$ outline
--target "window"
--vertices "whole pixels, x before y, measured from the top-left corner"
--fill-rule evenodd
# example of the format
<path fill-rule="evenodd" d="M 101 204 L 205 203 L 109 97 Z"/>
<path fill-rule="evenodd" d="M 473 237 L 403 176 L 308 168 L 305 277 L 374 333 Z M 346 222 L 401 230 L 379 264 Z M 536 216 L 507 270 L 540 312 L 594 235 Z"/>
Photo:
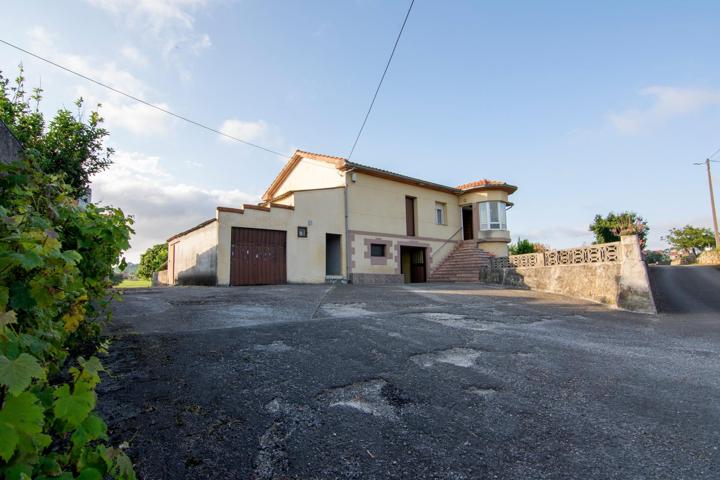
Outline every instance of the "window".
<path fill-rule="evenodd" d="M 372 257 L 385 257 L 386 248 L 386 244 L 371 244 L 371 252 L 370 252 Z"/>
<path fill-rule="evenodd" d="M 307 238 L 308 234 L 308 232 L 307 227 L 303 226 L 298 226 L 297 229 L 297 236 L 300 238 Z"/>
<path fill-rule="evenodd" d="M 435 216 L 436 224 L 441 225 L 446 225 L 447 221 L 446 220 L 446 203 L 436 202 L 435 205 Z"/>
<path fill-rule="evenodd" d="M 480 212 L 480 230 L 507 230 L 505 202 L 491 201 L 489 202 L 483 202 L 479 204 Z"/>

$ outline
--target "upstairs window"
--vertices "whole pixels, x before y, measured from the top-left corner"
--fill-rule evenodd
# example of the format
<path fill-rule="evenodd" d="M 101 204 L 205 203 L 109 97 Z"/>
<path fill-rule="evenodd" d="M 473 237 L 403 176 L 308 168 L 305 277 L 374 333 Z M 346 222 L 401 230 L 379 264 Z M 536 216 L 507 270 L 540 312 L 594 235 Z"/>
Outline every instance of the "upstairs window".
<path fill-rule="evenodd" d="M 506 215 L 506 205 L 504 202 L 496 201 L 490 201 L 488 202 L 483 202 L 479 204 L 480 212 L 480 230 L 507 230 Z"/>
<path fill-rule="evenodd" d="M 371 252 L 370 252 L 372 257 L 385 257 L 386 255 L 386 245 L 384 244 L 371 244 Z"/>
<path fill-rule="evenodd" d="M 447 225 L 446 212 L 446 204 L 441 202 L 435 202 L 435 218 L 436 224 L 441 225 Z"/>

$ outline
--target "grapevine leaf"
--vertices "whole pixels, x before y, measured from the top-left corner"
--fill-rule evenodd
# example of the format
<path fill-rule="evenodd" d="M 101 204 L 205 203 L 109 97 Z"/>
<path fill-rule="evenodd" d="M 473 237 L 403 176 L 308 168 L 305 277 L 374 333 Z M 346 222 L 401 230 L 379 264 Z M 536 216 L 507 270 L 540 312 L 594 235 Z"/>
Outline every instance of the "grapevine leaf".
<path fill-rule="evenodd" d="M 34 357 L 26 353 L 22 353 L 19 357 L 12 361 L 3 355 L 0 355 L 0 384 L 7 386 L 11 395 L 17 395 L 29 386 L 33 378 L 42 379 L 45 377 L 45 372 Z"/>
<path fill-rule="evenodd" d="M 79 382 L 75 384 L 74 393 L 70 393 L 70 389 L 67 384 L 63 385 L 55 391 L 54 395 L 56 399 L 54 406 L 54 410 L 56 417 L 66 421 L 71 427 L 76 427 L 81 424 L 95 405 L 95 395 L 91 388 L 84 382 Z"/>
<path fill-rule="evenodd" d="M 71 437 L 72 442 L 75 447 L 84 445 L 91 441 L 99 439 L 107 440 L 107 428 L 103 420 L 95 414 L 90 414 L 74 432 Z"/>
<path fill-rule="evenodd" d="M 6 398 L 0 414 L 0 421 L 9 424 L 14 427 L 16 432 L 31 435 L 40 433 L 44 422 L 43 408 L 37 404 L 38 400 L 36 396 L 29 392 L 23 392 L 16 396 L 10 396 Z"/>
<path fill-rule="evenodd" d="M 97 469 L 91 468 L 85 468 L 80 474 L 77 478 L 77 480 L 102 480 L 102 475 Z"/>
<path fill-rule="evenodd" d="M 17 261 L 26 271 L 31 270 L 40 266 L 43 264 L 43 260 L 37 253 L 33 252 L 28 252 L 23 254 L 19 253 L 14 253 L 9 256 Z"/>
<path fill-rule="evenodd" d="M 0 424 L 0 458 L 6 461 L 9 461 L 13 454 L 18 441 L 18 435 L 13 426 L 4 422 Z"/>

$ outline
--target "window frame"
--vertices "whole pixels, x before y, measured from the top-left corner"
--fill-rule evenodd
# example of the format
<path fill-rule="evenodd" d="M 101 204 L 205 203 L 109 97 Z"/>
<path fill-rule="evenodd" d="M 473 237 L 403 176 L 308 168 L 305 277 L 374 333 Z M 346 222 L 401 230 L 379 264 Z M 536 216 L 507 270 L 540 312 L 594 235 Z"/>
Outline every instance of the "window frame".
<path fill-rule="evenodd" d="M 487 201 L 485 202 L 480 202 L 478 206 L 480 210 L 480 230 L 507 230 L 507 219 L 506 215 L 507 207 L 507 203 L 503 201 Z M 494 213 L 496 214 L 497 220 L 493 222 L 492 218 Z M 493 207 L 497 209 L 493 213 Z"/>
<path fill-rule="evenodd" d="M 387 256 L 387 245 L 384 243 L 371 243 L 370 246 L 370 257 L 373 258 L 386 258 Z M 376 254 L 374 251 L 375 247 L 378 247 L 382 249 L 382 254 L 380 255 Z"/>
<path fill-rule="evenodd" d="M 297 237 L 300 238 L 308 238 L 308 227 L 306 226 L 298 226 L 297 229 Z"/>
<path fill-rule="evenodd" d="M 443 202 L 435 201 L 435 221 L 436 225 L 447 225 L 447 204 Z M 438 218 L 438 213 L 440 214 L 440 218 Z"/>

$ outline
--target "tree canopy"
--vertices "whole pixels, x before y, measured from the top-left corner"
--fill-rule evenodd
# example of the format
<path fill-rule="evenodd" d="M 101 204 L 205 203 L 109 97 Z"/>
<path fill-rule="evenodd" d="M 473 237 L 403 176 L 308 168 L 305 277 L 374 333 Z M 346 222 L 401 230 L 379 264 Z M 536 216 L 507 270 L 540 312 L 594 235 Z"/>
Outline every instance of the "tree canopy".
<path fill-rule="evenodd" d="M 689 225 L 679 228 L 674 228 L 670 229 L 669 234 L 664 238 L 673 248 L 690 252 L 694 255 L 698 255 L 698 250 L 703 250 L 709 247 L 716 247 L 713 232 L 708 228 L 696 227 Z"/>
<path fill-rule="evenodd" d="M 83 98 L 78 99 L 75 103 L 77 110 L 75 114 L 67 109 L 60 109 L 48 124 L 39 109 L 42 96 L 42 88 L 33 88 L 31 94 L 26 93 L 23 69 L 20 65 L 18 75 L 13 83 L 0 72 L 0 118 L 24 146 L 24 155 L 34 158 L 33 164 L 47 174 L 62 174 L 66 183 L 70 186 L 76 199 L 89 193 L 90 176 L 111 166 L 114 150 L 104 146 L 104 140 L 110 133 L 102 126 L 103 119 L 97 110 L 89 112 L 86 119 Z"/>
<path fill-rule="evenodd" d="M 618 213 L 610 212 L 604 218 L 601 214 L 596 215 L 592 224 L 590 224 L 589 229 L 595 235 L 595 239 L 594 243 L 599 244 L 619 241 L 621 235 L 637 235 L 640 241 L 641 248 L 645 249 L 645 246 L 649 229 L 645 220 L 635 212 L 629 211 Z"/>
<path fill-rule="evenodd" d="M 522 239 L 518 238 L 518 241 L 514 244 L 509 245 L 509 253 L 512 255 L 518 255 L 531 253 L 535 253 L 537 251 L 535 244 L 531 242 L 527 239 Z"/>
<path fill-rule="evenodd" d="M 168 248 L 166 243 L 157 244 L 149 248 L 142 254 L 137 272 L 137 276 L 141 278 L 150 279 L 153 273 L 161 270 L 166 265 L 168 258 Z"/>

